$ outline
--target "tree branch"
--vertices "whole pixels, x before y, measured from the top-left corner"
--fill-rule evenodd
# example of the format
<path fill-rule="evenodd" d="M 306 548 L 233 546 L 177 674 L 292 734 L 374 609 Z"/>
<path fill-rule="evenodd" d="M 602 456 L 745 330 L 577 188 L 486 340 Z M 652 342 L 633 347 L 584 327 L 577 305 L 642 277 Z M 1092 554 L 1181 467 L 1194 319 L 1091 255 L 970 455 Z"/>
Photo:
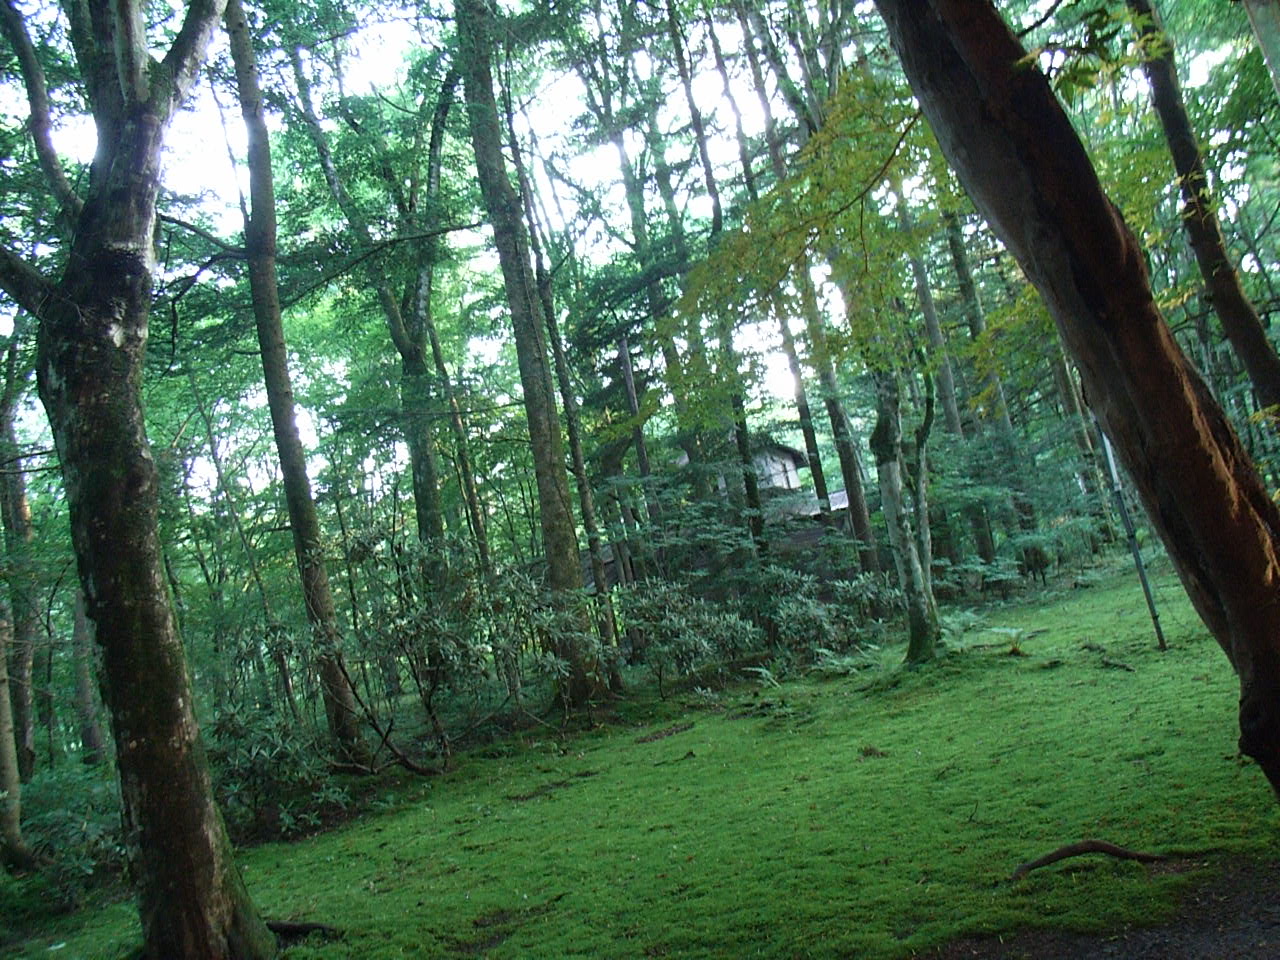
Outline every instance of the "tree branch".
<path fill-rule="evenodd" d="M 111 0 L 111 12 L 113 21 L 117 75 L 127 103 L 142 103 L 147 100 L 150 86 L 148 72 L 150 58 L 147 51 L 146 32 L 141 9 L 137 0 Z"/>
<path fill-rule="evenodd" d="M 185 98 L 203 61 L 209 42 L 223 15 L 227 0 L 195 0 L 189 6 L 185 21 L 163 61 L 163 65 L 172 81 L 164 92 L 168 99 L 163 115 L 167 118 Z"/>
<path fill-rule="evenodd" d="M 72 220 L 79 215 L 82 204 L 66 177 L 52 142 L 50 108 L 46 78 L 21 14 L 11 0 L 0 0 L 0 27 L 9 39 L 17 57 L 23 78 L 30 110 L 29 128 L 39 162 L 67 219 Z"/>
<path fill-rule="evenodd" d="M 244 248 L 226 241 L 196 225 L 173 216 L 161 213 L 157 218 L 162 222 L 181 228 L 194 234 L 236 259 L 244 259 L 246 255 Z"/>
<path fill-rule="evenodd" d="M 353 257 L 346 263 L 335 270 L 325 274 L 318 280 L 304 287 L 292 296 L 283 301 L 283 306 L 292 306 L 304 299 L 310 294 L 358 266 L 370 258 L 397 244 L 419 240 L 426 240 L 462 230 L 476 229 L 484 225 L 483 220 L 474 222 L 452 225 L 412 235 L 399 236 L 375 243 L 368 249 Z"/>
<path fill-rule="evenodd" d="M 53 293 L 53 286 L 37 269 L 22 258 L 5 247 L 0 246 L 0 289 L 10 296 L 20 307 L 36 317 L 40 316 L 44 304 Z"/>
<path fill-rule="evenodd" d="M 1167 855 L 1135 851 L 1100 840 L 1087 840 L 1065 845 L 1043 856 L 1019 865 L 1013 872 L 1010 879 L 1016 881 L 1030 871 L 1065 859 L 1090 853 L 1100 853 L 1121 859 L 1127 859 L 1143 862 L 1157 862 L 1167 859 Z"/>

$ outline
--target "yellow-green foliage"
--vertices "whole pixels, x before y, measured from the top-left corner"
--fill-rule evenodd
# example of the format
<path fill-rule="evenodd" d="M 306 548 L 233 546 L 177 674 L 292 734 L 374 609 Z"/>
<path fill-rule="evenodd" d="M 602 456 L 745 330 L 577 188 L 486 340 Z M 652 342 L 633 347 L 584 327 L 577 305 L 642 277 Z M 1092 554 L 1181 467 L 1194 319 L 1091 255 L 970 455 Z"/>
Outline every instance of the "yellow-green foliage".
<path fill-rule="evenodd" d="M 288 960 L 420 957 L 904 957 L 962 934 L 1007 932 L 1030 925 L 1088 931 L 1159 920 L 1173 911 L 1180 890 L 1212 872 L 1215 855 L 1275 856 L 1280 816 L 1260 772 L 1235 757 L 1235 678 L 1166 570 L 1156 579 L 1170 651 L 1158 654 L 1133 572 L 1117 567 L 1092 586 L 1062 590 L 1037 602 L 991 610 L 933 666 L 904 670 L 898 648 L 853 676 L 687 695 L 683 706 L 634 697 L 615 720 L 586 733 L 561 737 L 546 731 L 460 759 L 458 771 L 435 781 L 398 781 L 388 810 L 298 844 L 260 847 L 239 856 L 249 888 L 269 917 L 326 922 L 344 929 L 344 941 L 294 946 Z M 16 951 L 21 957 L 123 957 L 137 944 L 130 907 L 120 904 L 55 921 Z M 1219 851 L 1188 860 L 1189 873 L 1100 858 L 1073 859 L 1008 882 L 1016 864 L 1081 838 L 1100 838 L 1145 851 Z M 1011 634 L 1024 656 L 1010 656 Z"/>

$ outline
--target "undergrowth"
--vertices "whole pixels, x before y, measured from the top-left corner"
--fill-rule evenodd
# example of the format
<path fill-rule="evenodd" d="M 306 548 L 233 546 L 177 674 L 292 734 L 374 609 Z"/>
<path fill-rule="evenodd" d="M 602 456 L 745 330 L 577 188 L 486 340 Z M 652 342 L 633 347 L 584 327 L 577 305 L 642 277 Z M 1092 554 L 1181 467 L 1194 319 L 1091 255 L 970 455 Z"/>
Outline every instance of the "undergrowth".
<path fill-rule="evenodd" d="M 257 904 L 273 919 L 320 921 L 343 929 L 343 940 L 303 942 L 283 953 L 290 960 L 420 957 L 906 957 L 959 936 L 1039 927 L 1091 932 L 1165 918 L 1176 908 L 1179 894 L 1224 855 L 1275 856 L 1280 817 L 1262 775 L 1236 755 L 1235 677 L 1166 569 L 1155 577 L 1170 651 L 1157 652 L 1140 590 L 1130 573 L 1112 573 L 1020 603 L 954 616 L 943 657 L 922 668 L 904 669 L 900 643 L 824 659 L 805 676 L 757 675 L 740 686 L 631 697 L 590 731 L 565 735 L 544 727 L 458 760 L 455 771 L 430 780 L 388 779 L 377 811 L 332 832 L 243 852 L 238 859 Z M 137 948 L 136 920 L 130 903 L 118 902 L 48 919 L 38 935 L 14 947 L 19 957 L 118 958 Z M 1010 883 L 1012 868 L 1061 844 L 1094 837 L 1137 849 L 1184 854 L 1173 869 L 1098 858 L 1069 860 Z M 20 884 L 2 880 L 0 909 L 22 894 Z"/>

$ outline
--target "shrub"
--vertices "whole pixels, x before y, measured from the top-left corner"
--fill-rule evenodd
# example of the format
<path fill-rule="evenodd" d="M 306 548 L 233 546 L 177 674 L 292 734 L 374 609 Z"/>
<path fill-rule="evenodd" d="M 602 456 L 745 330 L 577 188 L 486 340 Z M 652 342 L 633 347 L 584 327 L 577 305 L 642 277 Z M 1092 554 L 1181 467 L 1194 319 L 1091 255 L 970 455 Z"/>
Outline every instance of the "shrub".
<path fill-rule="evenodd" d="M 344 789 L 334 784 L 324 759 L 324 745 L 310 728 L 302 729 L 285 717 L 260 711 L 225 711 L 217 717 L 211 728 L 209 752 L 215 791 L 233 838 L 238 842 L 286 837 L 320 827 L 326 818 L 344 812 L 351 803 Z"/>
<path fill-rule="evenodd" d="M 51 863 L 45 874 L 53 894 L 62 906 L 70 908 L 78 905 L 88 890 L 117 878 L 125 869 L 127 856 L 121 820 L 118 784 L 112 767 L 107 764 L 90 767 L 75 763 L 63 763 L 51 768 L 42 768 L 23 789 L 24 820 L 23 829 L 28 844 Z"/>

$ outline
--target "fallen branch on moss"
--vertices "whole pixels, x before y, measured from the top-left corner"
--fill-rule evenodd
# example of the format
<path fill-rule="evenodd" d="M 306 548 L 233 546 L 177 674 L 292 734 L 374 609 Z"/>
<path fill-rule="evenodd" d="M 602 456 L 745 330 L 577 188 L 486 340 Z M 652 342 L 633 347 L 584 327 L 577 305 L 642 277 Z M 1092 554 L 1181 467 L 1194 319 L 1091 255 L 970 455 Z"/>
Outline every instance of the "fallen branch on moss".
<path fill-rule="evenodd" d="M 266 927 L 290 945 L 307 937 L 314 933 L 319 933 L 326 939 L 342 939 L 344 935 L 341 930 L 321 923 L 305 922 L 266 921 Z"/>
<path fill-rule="evenodd" d="M 1102 853 L 1116 858 L 1133 860 L 1141 862 L 1158 862 L 1167 859 L 1167 855 L 1154 853 L 1135 851 L 1100 840 L 1086 840 L 1065 845 L 1036 859 L 1028 861 L 1018 866 L 1013 872 L 1010 878 L 1011 882 L 1016 881 L 1030 871 L 1066 859 L 1090 853 Z"/>

